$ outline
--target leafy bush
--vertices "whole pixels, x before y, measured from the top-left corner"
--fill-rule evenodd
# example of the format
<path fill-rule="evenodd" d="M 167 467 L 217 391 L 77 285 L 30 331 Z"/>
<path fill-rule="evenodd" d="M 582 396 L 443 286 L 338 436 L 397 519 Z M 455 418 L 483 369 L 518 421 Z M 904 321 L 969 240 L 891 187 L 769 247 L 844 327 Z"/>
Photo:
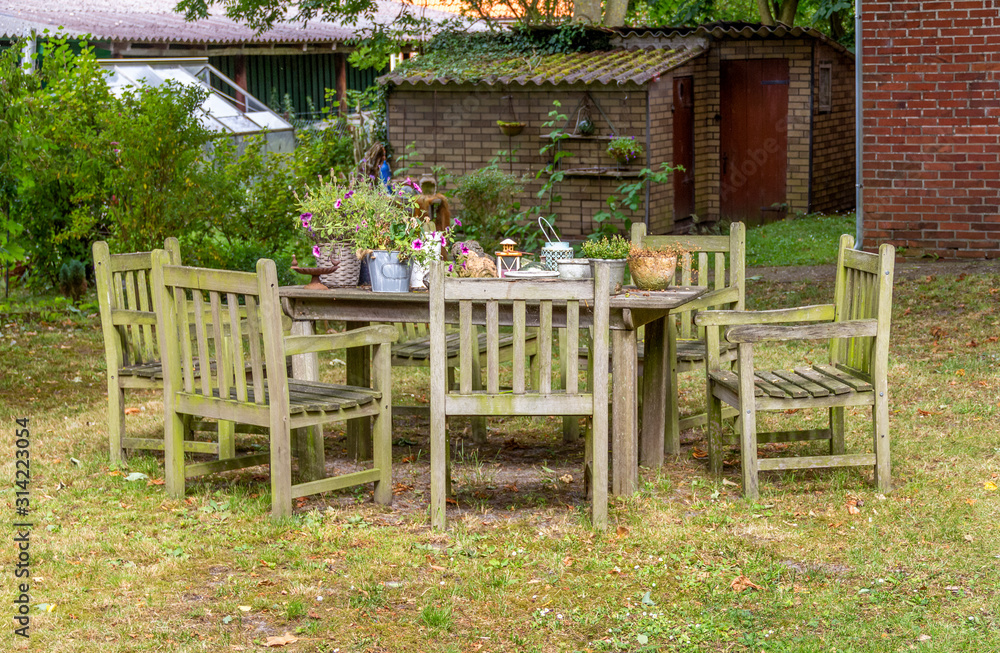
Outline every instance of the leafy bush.
<path fill-rule="evenodd" d="M 503 238 L 513 214 L 520 207 L 515 197 L 524 189 L 521 181 L 516 177 L 501 170 L 494 164 L 465 175 L 459 180 L 457 194 L 463 205 L 463 217 L 462 226 L 465 236 L 479 241 L 486 251 L 492 251 Z"/>

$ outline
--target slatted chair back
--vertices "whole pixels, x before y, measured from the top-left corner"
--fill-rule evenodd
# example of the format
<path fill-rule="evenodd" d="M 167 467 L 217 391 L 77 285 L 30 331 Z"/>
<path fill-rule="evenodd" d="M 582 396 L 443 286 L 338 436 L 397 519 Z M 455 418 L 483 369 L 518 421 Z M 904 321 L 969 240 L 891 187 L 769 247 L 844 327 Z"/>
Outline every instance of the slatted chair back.
<path fill-rule="evenodd" d="M 606 522 L 607 468 L 607 383 L 594 383 L 590 389 L 580 387 L 576 356 L 569 357 L 565 388 L 553 389 L 553 328 L 565 327 L 570 351 L 578 351 L 582 312 L 589 309 L 593 328 L 593 351 L 598 360 L 607 360 L 609 342 L 609 270 L 605 264 L 597 265 L 597 279 L 550 282 L 445 277 L 443 264 L 437 262 L 432 266 L 430 291 L 432 514 L 432 526 L 444 528 L 445 486 L 445 418 L 450 415 L 473 416 L 528 415 L 585 415 L 593 417 L 594 485 L 594 524 L 602 528 Z M 500 388 L 500 324 L 512 325 L 512 389 Z M 446 383 L 448 356 L 446 341 L 448 324 L 455 324 L 460 335 L 458 388 L 450 391 Z M 476 326 L 486 328 L 485 383 L 480 390 L 473 381 L 474 358 L 478 353 Z M 526 360 L 529 321 L 538 326 L 536 340 L 539 373 L 537 385 L 530 383 L 531 370 Z M 561 317 L 557 323 L 552 317 L 555 305 Z"/>
<path fill-rule="evenodd" d="M 892 268 L 881 263 L 879 254 L 854 250 L 854 237 L 846 234 L 841 236 L 835 291 L 835 321 L 874 319 L 879 321 L 877 336 L 870 336 L 831 340 L 831 364 L 867 378 L 870 382 L 877 366 L 883 375 L 888 366 L 888 339 L 890 330 L 892 275 Z"/>
<path fill-rule="evenodd" d="M 93 245 L 95 275 L 108 370 L 117 372 L 123 368 L 159 364 L 160 356 L 156 334 L 157 325 L 151 286 L 152 252 L 143 252 L 111 255 L 107 242 L 99 241 Z M 171 237 L 166 239 L 164 247 L 171 264 L 181 264 L 178 239 Z"/>
<path fill-rule="evenodd" d="M 729 236 L 647 235 L 645 223 L 632 224 L 631 239 L 634 246 L 654 248 L 670 246 L 683 248 L 687 252 L 679 258 L 675 276 L 675 285 L 684 286 L 699 285 L 708 286 L 713 295 L 711 304 L 698 303 L 699 308 L 727 308 L 733 310 L 743 310 L 745 305 L 745 228 L 742 222 L 731 223 Z M 704 339 L 704 329 L 694 323 L 695 308 L 683 308 L 670 314 L 677 320 L 678 338 L 683 339 Z"/>
<path fill-rule="evenodd" d="M 286 387 L 287 379 L 280 308 L 277 299 L 278 282 L 273 262 L 269 266 L 258 264 L 258 274 L 169 265 L 164 259 L 164 266 L 153 271 L 162 275 L 162 291 L 157 298 L 162 308 L 165 333 L 177 333 L 177 338 L 164 339 L 165 393 L 184 392 L 188 402 L 198 401 L 203 406 L 199 414 L 205 417 L 233 420 L 267 427 L 269 398 L 264 384 L 274 388 Z M 233 399 L 244 407 L 238 410 L 233 408 Z M 227 409 L 238 413 L 226 415 Z M 181 387 L 174 387 L 177 379 Z"/>

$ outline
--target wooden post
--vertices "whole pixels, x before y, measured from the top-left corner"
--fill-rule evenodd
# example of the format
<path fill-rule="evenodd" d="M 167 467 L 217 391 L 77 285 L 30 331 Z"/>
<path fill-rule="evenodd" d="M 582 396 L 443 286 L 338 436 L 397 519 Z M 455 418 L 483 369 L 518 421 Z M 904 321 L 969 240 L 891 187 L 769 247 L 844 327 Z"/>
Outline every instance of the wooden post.
<path fill-rule="evenodd" d="M 654 468 L 663 465 L 665 417 L 667 385 L 665 377 L 665 370 L 671 363 L 666 359 L 668 348 L 666 344 L 666 318 L 661 318 L 651 322 L 645 326 L 645 340 L 643 374 L 642 428 L 640 432 L 639 453 L 639 461 L 643 466 Z"/>
<path fill-rule="evenodd" d="M 299 481 L 305 481 L 317 480 L 325 477 L 325 456 L 322 426 L 293 429 L 292 435 L 296 450 L 296 454 L 299 459 Z M 319 381 L 318 356 L 313 353 L 292 356 L 292 378 L 304 380 Z M 291 335 L 313 335 L 315 331 L 313 321 L 293 321 L 291 329 Z"/>
<path fill-rule="evenodd" d="M 247 92 L 246 55 L 242 54 L 238 54 L 235 58 L 234 65 L 234 81 L 240 89 Z M 247 110 L 245 95 L 237 91 L 235 97 L 237 106 L 242 112 Z"/>
<path fill-rule="evenodd" d="M 344 115 L 348 114 L 347 99 L 347 76 L 346 71 L 347 63 L 346 59 L 347 55 L 343 53 L 335 53 L 334 56 L 335 81 L 336 85 L 336 97 L 339 104 L 339 114 Z"/>

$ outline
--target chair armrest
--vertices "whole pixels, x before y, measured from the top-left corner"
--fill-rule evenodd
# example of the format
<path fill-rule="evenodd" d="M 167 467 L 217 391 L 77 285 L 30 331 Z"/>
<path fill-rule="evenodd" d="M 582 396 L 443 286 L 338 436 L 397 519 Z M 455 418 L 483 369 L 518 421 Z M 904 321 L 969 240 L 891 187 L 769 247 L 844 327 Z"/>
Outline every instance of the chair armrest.
<path fill-rule="evenodd" d="M 711 291 L 692 301 L 684 304 L 679 310 L 685 311 L 700 310 L 710 307 L 736 303 L 739 299 L 740 295 L 739 287 L 729 287 Z"/>
<path fill-rule="evenodd" d="M 726 333 L 727 340 L 734 343 L 750 343 L 766 341 L 811 340 L 873 336 L 877 335 L 878 325 L 878 319 L 864 319 L 812 325 L 796 326 L 746 325 L 730 327 Z"/>
<path fill-rule="evenodd" d="M 700 326 L 722 326 L 772 324 L 791 322 L 807 322 L 832 321 L 835 316 L 835 306 L 831 304 L 762 311 L 741 311 L 723 310 L 701 311 L 695 317 L 696 324 Z"/>
<path fill-rule="evenodd" d="M 372 325 L 340 333 L 313 335 L 284 336 L 285 355 L 292 355 L 304 354 L 343 348 L 348 348 L 396 342 L 398 338 L 397 330 L 393 326 L 385 325 Z"/>

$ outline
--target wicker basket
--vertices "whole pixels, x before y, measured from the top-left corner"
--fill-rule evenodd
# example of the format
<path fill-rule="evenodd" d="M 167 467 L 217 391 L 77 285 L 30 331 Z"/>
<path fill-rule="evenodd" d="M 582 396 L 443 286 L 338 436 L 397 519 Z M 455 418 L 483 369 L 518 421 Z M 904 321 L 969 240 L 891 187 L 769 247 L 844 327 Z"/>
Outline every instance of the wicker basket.
<path fill-rule="evenodd" d="M 361 261 L 357 258 L 353 244 L 340 242 L 331 242 L 320 246 L 321 254 L 317 259 L 317 267 L 323 267 L 329 265 L 334 261 L 339 261 L 339 268 L 333 273 L 321 276 L 320 281 L 329 288 L 357 286 L 359 280 Z"/>
<path fill-rule="evenodd" d="M 677 263 L 677 258 L 676 254 L 663 253 L 651 255 L 630 256 L 628 262 L 633 282 L 638 289 L 645 290 L 663 290 L 672 285 Z"/>

